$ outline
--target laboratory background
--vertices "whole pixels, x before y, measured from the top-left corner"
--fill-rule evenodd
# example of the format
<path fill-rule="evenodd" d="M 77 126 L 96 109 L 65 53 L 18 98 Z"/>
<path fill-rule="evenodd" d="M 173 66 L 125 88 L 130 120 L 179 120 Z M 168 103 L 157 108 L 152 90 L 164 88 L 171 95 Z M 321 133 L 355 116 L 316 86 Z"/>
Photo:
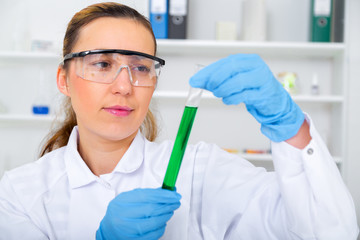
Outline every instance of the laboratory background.
<path fill-rule="evenodd" d="M 230 54 L 243 53 L 255 53 L 260 55 L 270 67 L 274 75 L 290 93 L 295 101 L 314 120 L 315 125 L 328 147 L 352 195 L 360 220 L 360 77 L 360 0 L 196 0 L 168 0 L 174 3 L 163 12 L 162 0 L 123 0 L 116 2 L 124 3 L 135 8 L 150 19 L 156 13 L 168 19 L 167 24 L 152 22 L 158 41 L 158 56 L 166 60 L 150 107 L 156 115 L 160 127 L 158 141 L 175 138 L 189 87 L 188 80 L 195 71 L 197 64 L 207 65 Z M 61 50 L 66 25 L 77 11 L 93 3 L 102 1 L 84 0 L 0 0 L 0 178 L 5 171 L 37 159 L 41 143 L 48 132 L 62 117 L 59 107 L 61 96 L 56 87 L 56 71 L 61 59 Z M 260 126 L 246 110 L 244 106 L 224 106 L 220 100 L 204 92 L 188 143 L 204 141 L 216 144 L 234 154 L 239 154 L 256 165 L 272 170 L 270 142 L 260 131 Z"/>

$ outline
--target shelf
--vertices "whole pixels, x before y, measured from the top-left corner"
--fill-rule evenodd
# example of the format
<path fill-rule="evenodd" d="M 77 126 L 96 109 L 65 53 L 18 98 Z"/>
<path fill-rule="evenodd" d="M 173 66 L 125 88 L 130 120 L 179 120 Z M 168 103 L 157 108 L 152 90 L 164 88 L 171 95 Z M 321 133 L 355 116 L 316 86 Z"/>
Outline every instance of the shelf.
<path fill-rule="evenodd" d="M 239 155 L 243 158 L 250 161 L 272 161 L 272 157 L 271 154 L 244 154 L 240 153 L 237 155 Z M 335 162 L 338 164 L 341 164 L 342 162 L 341 158 L 339 157 L 333 157 Z"/>
<path fill-rule="evenodd" d="M 325 43 L 303 42 L 257 42 L 235 41 L 225 41 L 203 40 L 157 40 L 158 46 L 158 55 L 199 55 L 203 56 L 226 55 L 238 53 L 256 53 L 265 56 L 271 56 L 302 57 L 329 57 L 331 58 L 341 56 L 344 52 L 345 48 L 345 44 L 341 43 Z"/>
<path fill-rule="evenodd" d="M 294 95 L 296 96 L 292 96 L 294 100 L 295 101 L 301 103 L 308 103 L 306 102 L 313 103 L 343 103 L 344 99 L 345 98 L 341 96 L 325 95 L 317 95 L 319 96 L 311 95 Z M 156 99 L 170 99 L 179 100 L 186 99 L 188 94 L 188 92 L 184 91 L 155 91 L 153 97 Z M 214 96 L 211 92 L 205 91 L 202 96 L 202 99 L 209 100 L 220 100 Z"/>
<path fill-rule="evenodd" d="M 45 52 L 18 52 L 12 51 L 14 52 L 9 51 L 7 52 L 0 52 L 0 62 L 3 60 L 29 61 L 30 60 L 47 60 L 60 62 L 62 58 L 60 54 L 51 53 Z"/>
<path fill-rule="evenodd" d="M 291 97 L 293 98 L 293 100 L 297 102 L 302 102 L 323 103 L 342 103 L 344 102 L 344 98 L 343 96 L 325 95 L 295 95 Z"/>
<path fill-rule="evenodd" d="M 51 123 L 54 121 L 55 117 L 56 116 L 50 115 L 35 115 L 17 114 L 0 114 L 0 123 L 23 124 L 22 123 L 36 124 L 41 123 Z"/>
<path fill-rule="evenodd" d="M 271 154 L 244 154 L 240 153 L 237 155 L 239 155 L 243 158 L 250 161 L 272 161 L 272 157 Z"/>
<path fill-rule="evenodd" d="M 201 56 L 227 55 L 237 53 L 255 53 L 266 56 L 306 57 L 334 57 L 341 56 L 344 52 L 346 46 L 342 43 L 325 43 L 303 42 L 257 42 L 235 41 L 196 40 L 171 40 L 157 39 L 158 49 L 158 55 L 203 55 Z M 5 52 L 0 52 L 0 62 L 2 59 L 11 60 L 44 60 L 61 61 L 61 54 L 42 52 L 22 52 L 9 51 Z"/>
<path fill-rule="evenodd" d="M 156 91 L 156 89 L 153 95 L 154 98 L 158 98 L 173 99 L 186 99 L 188 95 L 188 92 L 184 91 Z M 205 91 L 207 92 L 203 92 L 202 97 L 204 99 L 217 99 L 217 98 L 213 96 L 211 92 Z"/>

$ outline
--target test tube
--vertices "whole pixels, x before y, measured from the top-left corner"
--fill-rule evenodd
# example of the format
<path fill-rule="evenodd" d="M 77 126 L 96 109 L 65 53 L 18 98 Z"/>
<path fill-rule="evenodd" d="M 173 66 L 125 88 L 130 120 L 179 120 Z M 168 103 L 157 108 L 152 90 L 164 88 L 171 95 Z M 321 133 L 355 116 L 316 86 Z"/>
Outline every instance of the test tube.
<path fill-rule="evenodd" d="M 196 88 L 190 88 L 184 111 L 181 120 L 177 134 L 172 151 L 163 183 L 162 188 L 174 191 L 176 181 L 180 168 L 192 127 L 200 101 L 202 93 L 202 89 Z"/>

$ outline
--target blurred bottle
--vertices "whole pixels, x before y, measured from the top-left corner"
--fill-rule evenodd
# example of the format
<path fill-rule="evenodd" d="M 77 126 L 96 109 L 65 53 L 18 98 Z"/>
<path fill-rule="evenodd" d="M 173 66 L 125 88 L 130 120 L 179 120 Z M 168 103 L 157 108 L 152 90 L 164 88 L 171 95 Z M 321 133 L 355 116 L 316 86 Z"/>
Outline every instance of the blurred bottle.
<path fill-rule="evenodd" d="M 30 47 L 31 37 L 29 23 L 29 18 L 27 6 L 27 1 L 21 1 L 17 3 L 17 12 L 18 14 L 16 20 L 14 24 L 14 28 L 12 32 L 13 48 L 14 51 L 24 52 L 30 51 Z"/>
<path fill-rule="evenodd" d="M 314 95 L 318 95 L 319 93 L 319 86 L 317 73 L 314 73 L 313 75 L 311 87 L 311 94 Z"/>
<path fill-rule="evenodd" d="M 246 41 L 265 41 L 267 37 L 267 32 L 266 19 L 267 17 L 265 0 L 246 0 L 243 2 L 243 6 L 242 33 L 242 39 Z"/>
<path fill-rule="evenodd" d="M 297 94 L 298 92 L 298 87 L 296 83 L 298 78 L 296 73 L 292 72 L 282 72 L 278 74 L 278 79 L 279 81 L 285 89 L 287 91 L 291 94 Z"/>
<path fill-rule="evenodd" d="M 34 114 L 49 114 L 50 109 L 49 104 L 48 98 L 48 94 L 49 88 L 48 90 L 43 70 L 40 71 L 39 82 L 37 88 L 37 92 L 33 105 L 32 110 Z"/>

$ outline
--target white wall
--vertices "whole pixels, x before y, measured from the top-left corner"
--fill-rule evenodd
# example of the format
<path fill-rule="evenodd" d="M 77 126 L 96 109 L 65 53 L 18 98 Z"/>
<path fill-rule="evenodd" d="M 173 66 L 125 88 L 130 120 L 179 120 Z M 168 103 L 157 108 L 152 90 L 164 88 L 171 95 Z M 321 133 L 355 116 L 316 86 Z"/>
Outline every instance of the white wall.
<path fill-rule="evenodd" d="M 267 11 L 267 40 L 272 41 L 307 41 L 309 37 L 309 13 L 310 1 L 308 0 L 303 1 L 293 0 L 265 0 Z M 188 30 L 189 38 L 198 39 L 215 39 L 215 29 L 216 21 L 233 21 L 237 23 L 238 37 L 240 40 L 243 34 L 242 27 L 243 21 L 242 14 L 244 0 L 224 0 L 220 1 L 210 0 L 190 0 L 189 9 L 189 21 L 194 23 L 190 25 Z"/>
<path fill-rule="evenodd" d="M 1 31 L 0 46 L 0 50 L 10 50 L 14 49 L 16 40 L 19 36 L 18 31 L 24 31 L 29 28 L 29 34 L 23 34 L 25 38 L 33 39 L 50 40 L 55 42 L 58 52 L 61 48 L 61 44 L 67 23 L 75 12 L 92 3 L 100 1 L 90 0 L 64 0 L 60 1 L 52 0 L 1 0 L 0 15 L 0 27 Z M 273 41 L 308 41 L 309 5 L 310 1 L 284 0 L 266 0 L 268 18 L 268 40 Z M 241 39 L 242 31 L 242 0 L 225 0 L 221 1 L 209 0 L 189 0 L 189 18 L 188 37 L 192 39 L 215 39 L 215 27 L 216 21 L 233 21 L 237 24 L 238 36 Z M 143 11 L 144 7 L 139 7 L 145 0 L 128 1 L 124 0 L 117 2 L 125 2 L 138 7 Z"/>
<path fill-rule="evenodd" d="M 346 20 L 347 25 L 346 38 L 348 45 L 348 60 L 349 66 L 348 73 L 349 75 L 348 98 L 349 105 L 347 109 L 348 118 L 346 134 L 347 132 L 348 145 L 346 151 L 348 161 L 344 168 L 344 177 L 352 195 L 357 209 L 357 213 L 358 223 L 360 220 L 360 149 L 359 145 L 360 127 L 360 69 L 360 32 L 359 28 L 360 24 L 360 1 L 356 0 L 348 0 L 347 10 L 348 14 Z M 360 239 L 359 235 L 358 239 Z"/>

